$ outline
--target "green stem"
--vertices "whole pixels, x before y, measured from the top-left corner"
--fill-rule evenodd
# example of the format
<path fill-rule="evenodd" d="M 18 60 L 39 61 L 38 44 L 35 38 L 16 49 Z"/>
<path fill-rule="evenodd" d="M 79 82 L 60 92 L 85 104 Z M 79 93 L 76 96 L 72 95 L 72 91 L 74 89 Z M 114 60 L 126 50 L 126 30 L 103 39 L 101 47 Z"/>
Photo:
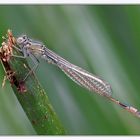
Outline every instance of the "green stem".
<path fill-rule="evenodd" d="M 10 61 L 8 62 L 6 62 L 2 61 L 4 67 L 6 72 L 9 71 L 15 72 L 14 73 L 14 75 L 10 75 L 9 74 L 10 78 L 11 85 L 15 94 L 24 110 L 33 126 L 37 134 L 50 134 L 48 135 L 55 134 L 61 134 L 61 135 L 65 134 L 65 131 L 56 114 L 53 108 L 48 99 L 47 94 L 42 87 L 36 77 L 35 74 L 31 74 L 25 81 L 26 82 L 22 82 L 22 80 L 30 70 L 30 69 L 25 59 L 11 57 Z M 16 55 L 22 55 L 18 53 L 20 52 L 16 52 Z"/>

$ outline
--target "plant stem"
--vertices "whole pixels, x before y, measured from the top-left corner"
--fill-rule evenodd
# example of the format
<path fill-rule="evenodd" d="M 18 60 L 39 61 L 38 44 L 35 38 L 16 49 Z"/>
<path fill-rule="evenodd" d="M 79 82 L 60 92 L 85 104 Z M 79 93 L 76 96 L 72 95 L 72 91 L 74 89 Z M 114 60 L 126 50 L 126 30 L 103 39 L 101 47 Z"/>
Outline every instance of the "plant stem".
<path fill-rule="evenodd" d="M 26 61 L 26 60 L 20 58 L 10 57 L 12 58 L 8 61 L 3 61 L 2 58 L 2 53 L 1 56 L 0 54 L 3 65 L 6 72 L 6 73 L 10 71 L 10 73 L 8 76 L 11 83 L 11 85 L 16 96 L 28 117 L 34 128 L 37 134 L 43 134 L 41 135 L 50 134 L 48 135 L 58 134 L 62 135 L 66 133 L 54 110 L 48 99 L 47 94 L 42 87 L 36 77 L 34 73 L 31 74 L 25 81 L 26 82 L 22 82 L 22 78 L 23 80 L 25 76 L 30 70 L 30 69 Z M 22 55 L 18 52 L 13 52 L 17 55 Z"/>

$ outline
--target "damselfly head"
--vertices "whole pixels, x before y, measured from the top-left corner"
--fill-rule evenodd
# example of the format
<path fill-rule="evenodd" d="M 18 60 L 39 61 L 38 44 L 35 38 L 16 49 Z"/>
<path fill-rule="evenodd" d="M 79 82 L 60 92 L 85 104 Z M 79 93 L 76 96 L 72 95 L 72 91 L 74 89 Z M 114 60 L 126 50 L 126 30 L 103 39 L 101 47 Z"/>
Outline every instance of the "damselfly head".
<path fill-rule="evenodd" d="M 27 43 L 28 39 L 29 38 L 25 35 L 21 35 L 23 36 L 18 37 L 16 41 L 18 45 L 23 45 Z"/>

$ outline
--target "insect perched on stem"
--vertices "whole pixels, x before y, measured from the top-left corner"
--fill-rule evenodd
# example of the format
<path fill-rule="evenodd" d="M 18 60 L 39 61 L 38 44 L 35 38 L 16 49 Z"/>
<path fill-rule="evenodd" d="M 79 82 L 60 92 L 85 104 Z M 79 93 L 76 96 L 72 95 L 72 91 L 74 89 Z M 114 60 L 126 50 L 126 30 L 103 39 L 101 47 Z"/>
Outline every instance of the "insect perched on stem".
<path fill-rule="evenodd" d="M 35 65 L 32 70 L 33 71 L 37 68 L 39 61 L 36 57 L 40 57 L 47 61 L 49 63 L 53 64 L 57 66 L 70 78 L 75 82 L 81 86 L 86 88 L 90 90 L 90 91 L 94 91 L 100 94 L 100 95 L 107 96 L 107 97 L 111 96 L 111 91 L 112 93 L 111 87 L 107 82 L 98 77 L 75 65 L 67 61 L 55 53 L 50 50 L 41 43 L 33 40 L 29 38 L 25 35 L 22 36 L 17 38 L 17 44 L 21 47 L 16 49 L 19 49 L 19 51 L 23 52 L 23 56 L 16 56 L 18 57 L 25 58 L 28 56 L 32 59 Z M 28 73 L 24 80 L 28 77 L 30 73 Z"/>
<path fill-rule="evenodd" d="M 23 80 L 24 82 L 28 77 L 38 66 L 39 62 L 38 57 L 39 57 L 45 60 L 49 63 L 53 64 L 60 68 L 67 76 L 79 85 L 89 90 L 97 93 L 105 97 L 111 101 L 115 103 L 136 116 L 140 118 L 140 112 L 135 108 L 131 106 L 129 106 L 119 101 L 112 97 L 112 91 L 111 87 L 109 83 L 96 76 L 81 68 L 69 62 L 52 51 L 47 48 L 43 43 L 36 41 L 33 40 L 29 38 L 25 35 L 22 35 L 16 39 L 16 42 L 19 47 L 18 49 L 15 45 L 14 48 L 17 50 L 23 53 L 23 56 L 19 56 L 13 55 L 15 57 L 23 58 L 30 57 L 32 60 L 34 64 L 34 66 L 31 71 L 27 74 Z"/>

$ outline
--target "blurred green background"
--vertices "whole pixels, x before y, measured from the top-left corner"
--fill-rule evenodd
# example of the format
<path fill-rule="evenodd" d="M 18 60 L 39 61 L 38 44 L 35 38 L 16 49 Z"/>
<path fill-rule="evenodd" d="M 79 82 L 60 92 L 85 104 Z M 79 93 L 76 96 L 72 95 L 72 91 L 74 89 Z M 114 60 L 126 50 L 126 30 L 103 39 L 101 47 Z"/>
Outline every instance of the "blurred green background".
<path fill-rule="evenodd" d="M 38 39 L 48 46 L 48 48 L 54 51 L 61 56 L 71 62 L 101 77 L 110 83 L 113 89 L 113 96 L 121 101 L 134 106 L 140 109 L 140 75 L 139 77 L 140 68 L 140 6 L 103 6 L 87 5 L 83 6 L 77 5 L 62 5 L 18 6 L 4 6 L 0 5 L 0 36 L 6 35 L 7 29 L 11 28 L 15 36 L 22 34 L 26 34 L 32 38 Z M 64 126 L 68 130 L 68 134 L 73 134 L 114 135 L 129 135 L 140 134 L 140 120 L 118 106 L 102 97 L 78 86 L 72 81 L 60 70 L 57 67 L 50 65 L 43 61 L 41 61 L 40 66 L 36 73 L 41 83 L 47 92 L 50 100 Z M 0 135 L 14 135 L 19 134 L 32 135 L 36 134 L 32 126 L 14 94 L 7 80 L 5 87 L 2 89 L 0 85 Z M 2 83 L 4 71 L 0 64 L 0 83 Z M 1 37 L 0 42 L 2 42 Z"/>

